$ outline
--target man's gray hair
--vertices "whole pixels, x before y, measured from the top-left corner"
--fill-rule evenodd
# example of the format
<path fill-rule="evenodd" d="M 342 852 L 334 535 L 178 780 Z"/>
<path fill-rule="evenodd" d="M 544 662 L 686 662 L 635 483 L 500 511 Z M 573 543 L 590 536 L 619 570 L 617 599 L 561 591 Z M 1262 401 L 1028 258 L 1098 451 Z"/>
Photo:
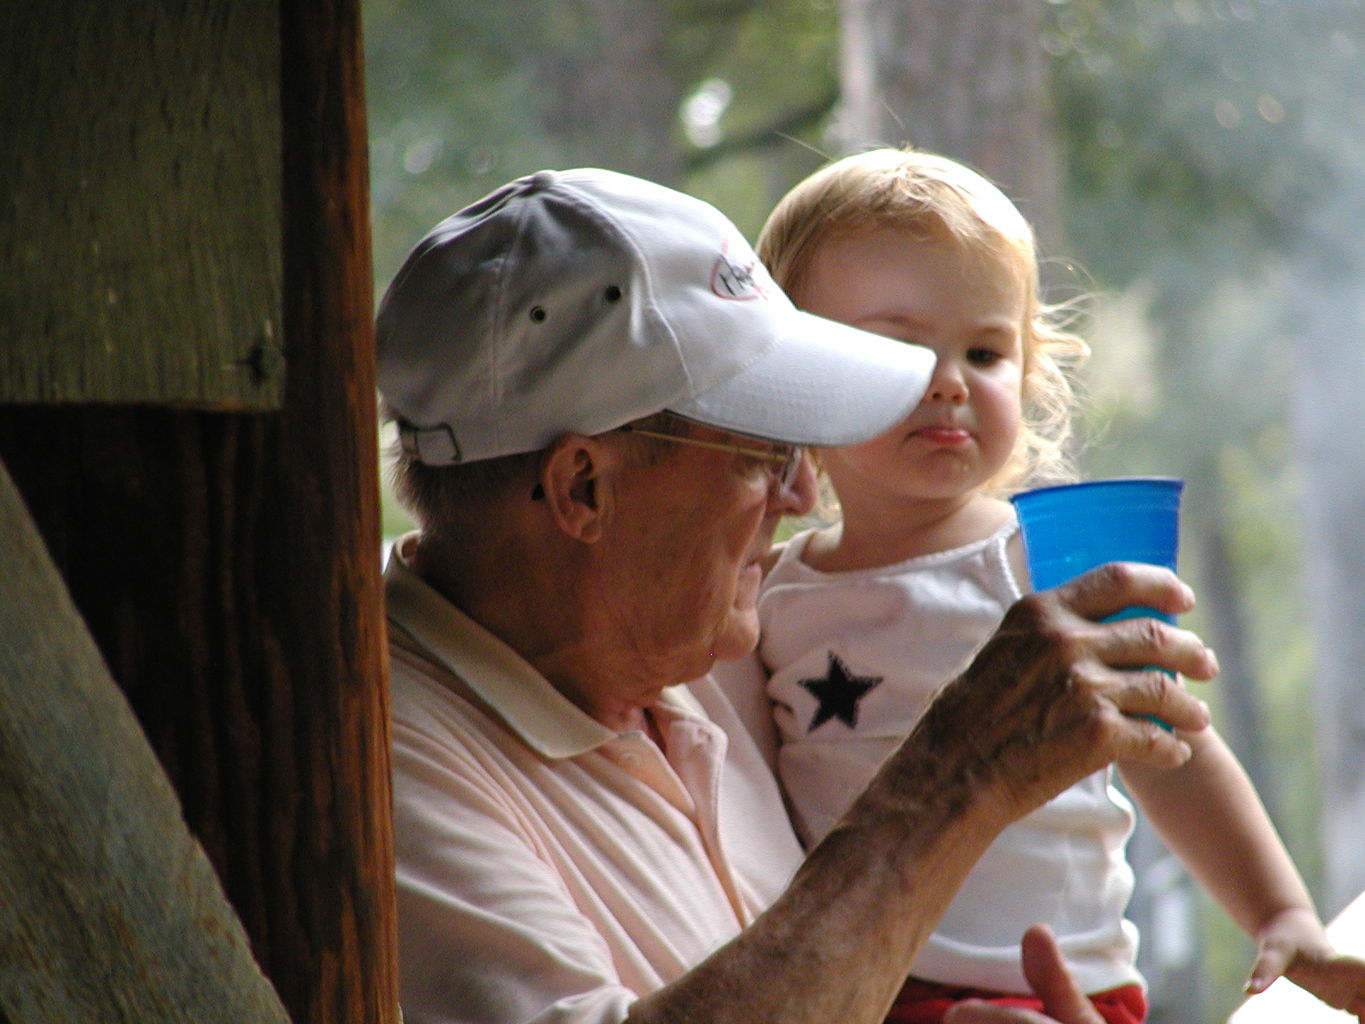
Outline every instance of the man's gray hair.
<path fill-rule="evenodd" d="M 534 490 L 544 451 L 532 451 L 449 466 L 431 466 L 423 463 L 396 440 L 385 453 L 391 461 L 390 478 L 397 499 L 425 535 L 440 535 L 456 531 L 467 536 L 475 535 L 496 501 L 517 487 L 529 494 Z M 677 446 L 663 440 L 637 435 L 626 435 L 630 444 L 645 462 L 659 462 L 675 455 Z M 674 433 L 686 433 L 686 421 L 670 413 L 661 412 L 634 422 L 637 426 Z M 394 422 L 394 414 L 381 403 L 381 421 Z"/>

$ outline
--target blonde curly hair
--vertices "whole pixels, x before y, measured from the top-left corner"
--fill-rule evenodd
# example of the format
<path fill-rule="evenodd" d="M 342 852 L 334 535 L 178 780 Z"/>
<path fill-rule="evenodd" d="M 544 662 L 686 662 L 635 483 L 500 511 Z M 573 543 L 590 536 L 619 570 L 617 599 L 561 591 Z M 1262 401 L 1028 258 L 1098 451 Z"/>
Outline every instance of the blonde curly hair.
<path fill-rule="evenodd" d="M 773 209 L 759 235 L 756 251 L 779 285 L 801 306 L 803 282 L 818 246 L 833 233 L 888 225 L 922 234 L 925 239 L 950 239 L 970 254 L 1001 264 L 1020 276 L 1026 296 L 1021 431 L 1014 453 L 989 485 L 993 492 L 1006 494 L 1030 483 L 1072 480 L 1076 473 L 1067 447 L 1072 431 L 1072 414 L 1079 398 L 1075 372 L 1090 354 L 1087 344 L 1069 329 L 1077 314 L 1072 304 L 1045 305 L 1040 299 L 1037 249 L 1033 229 L 1003 192 L 980 174 L 953 159 L 909 148 L 881 148 L 851 155 L 831 163 L 796 185 Z"/>

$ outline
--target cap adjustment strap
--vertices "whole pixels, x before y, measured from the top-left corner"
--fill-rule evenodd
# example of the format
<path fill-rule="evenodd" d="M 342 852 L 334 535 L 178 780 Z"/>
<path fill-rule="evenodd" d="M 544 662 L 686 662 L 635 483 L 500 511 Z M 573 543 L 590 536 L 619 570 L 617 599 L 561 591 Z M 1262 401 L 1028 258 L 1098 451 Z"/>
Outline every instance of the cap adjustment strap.
<path fill-rule="evenodd" d="M 399 432 L 400 441 L 404 452 L 425 464 L 436 466 L 455 464 L 461 462 L 461 452 L 452 430 L 448 425 L 443 424 L 436 427 L 421 429 L 400 425 Z"/>

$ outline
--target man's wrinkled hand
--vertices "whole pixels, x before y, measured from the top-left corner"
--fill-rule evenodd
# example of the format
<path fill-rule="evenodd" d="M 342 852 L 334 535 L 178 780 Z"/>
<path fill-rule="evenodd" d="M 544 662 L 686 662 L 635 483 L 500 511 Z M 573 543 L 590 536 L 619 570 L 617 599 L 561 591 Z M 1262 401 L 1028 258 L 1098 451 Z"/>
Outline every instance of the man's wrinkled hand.
<path fill-rule="evenodd" d="M 1141 604 L 1176 616 L 1193 606 L 1193 592 L 1168 569 L 1133 563 L 1111 563 L 1052 590 L 1026 595 L 1010 609 L 1002 624 L 964 673 L 941 691 L 916 730 L 925 745 L 950 758 L 961 755 L 965 744 L 975 753 L 972 776 L 995 786 L 1010 814 L 1025 814 L 1073 783 L 1117 760 L 1138 762 L 1159 768 L 1175 768 L 1190 758 L 1190 748 L 1181 735 L 1208 727 L 1209 708 L 1186 689 L 1180 679 L 1208 680 L 1219 671 L 1216 656 L 1194 633 L 1154 618 L 1098 621 L 1123 608 Z M 1150 719 L 1170 724 L 1170 732 Z"/>

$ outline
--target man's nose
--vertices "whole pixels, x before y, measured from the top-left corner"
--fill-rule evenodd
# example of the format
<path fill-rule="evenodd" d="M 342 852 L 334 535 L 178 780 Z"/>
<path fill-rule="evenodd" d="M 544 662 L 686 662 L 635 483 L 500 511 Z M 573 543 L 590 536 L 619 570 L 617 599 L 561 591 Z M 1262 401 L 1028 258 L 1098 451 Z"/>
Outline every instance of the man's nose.
<path fill-rule="evenodd" d="M 770 501 L 776 511 L 783 515 L 805 515 L 814 507 L 818 493 L 818 479 L 814 462 L 809 453 L 803 450 L 790 481 L 784 484 L 775 475 L 770 495 Z"/>

